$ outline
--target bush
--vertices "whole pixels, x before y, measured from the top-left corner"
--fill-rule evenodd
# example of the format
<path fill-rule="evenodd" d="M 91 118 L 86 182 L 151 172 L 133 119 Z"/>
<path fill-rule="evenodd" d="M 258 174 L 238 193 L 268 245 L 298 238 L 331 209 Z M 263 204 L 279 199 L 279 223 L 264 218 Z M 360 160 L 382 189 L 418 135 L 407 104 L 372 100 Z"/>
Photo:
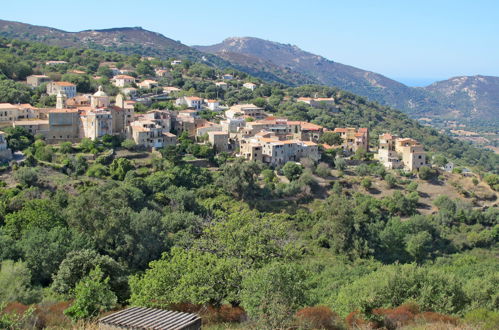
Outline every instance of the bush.
<path fill-rule="evenodd" d="M 299 178 L 303 171 L 303 170 L 301 165 L 294 162 L 287 162 L 282 168 L 281 170 L 283 174 L 287 178 L 291 181 L 295 180 Z"/>
<path fill-rule="evenodd" d="M 122 147 L 128 150 L 133 150 L 135 149 L 137 145 L 134 140 L 130 139 L 125 139 L 121 144 Z"/>
<path fill-rule="evenodd" d="M 370 189 L 372 185 L 372 181 L 371 179 L 366 177 L 361 180 L 361 185 L 364 189 L 368 190 Z"/>
<path fill-rule="evenodd" d="M 38 176 L 38 171 L 36 168 L 26 167 L 20 167 L 14 174 L 14 178 L 20 183 L 25 186 L 33 186 L 37 184 L 39 179 Z"/>
<path fill-rule="evenodd" d="M 315 171 L 317 175 L 323 178 L 325 178 L 329 176 L 331 172 L 329 165 L 323 162 L 319 163 Z"/>
<path fill-rule="evenodd" d="M 385 178 L 386 183 L 388 188 L 394 188 L 396 186 L 397 182 L 396 178 L 392 175 L 390 174 L 386 174 L 384 180 Z"/>
<path fill-rule="evenodd" d="M 106 311 L 114 307 L 117 301 L 116 295 L 112 292 L 109 286 L 109 277 L 105 278 L 103 273 L 98 266 L 88 274 L 88 276 L 84 278 L 76 285 L 75 292 L 75 301 L 69 308 L 64 311 L 64 314 L 71 318 L 74 321 L 82 319 L 88 319 L 96 317 L 102 312 Z"/>
<path fill-rule="evenodd" d="M 437 172 L 434 170 L 426 166 L 423 166 L 419 168 L 419 170 L 418 174 L 420 179 L 425 180 L 430 180 L 434 178 L 436 176 Z"/>
<path fill-rule="evenodd" d="M 341 328 L 342 321 L 337 314 L 331 311 L 330 307 L 324 306 L 315 306 L 313 307 L 307 307 L 300 310 L 296 313 L 295 317 L 300 329 L 323 329 L 330 330 L 337 329 Z"/>

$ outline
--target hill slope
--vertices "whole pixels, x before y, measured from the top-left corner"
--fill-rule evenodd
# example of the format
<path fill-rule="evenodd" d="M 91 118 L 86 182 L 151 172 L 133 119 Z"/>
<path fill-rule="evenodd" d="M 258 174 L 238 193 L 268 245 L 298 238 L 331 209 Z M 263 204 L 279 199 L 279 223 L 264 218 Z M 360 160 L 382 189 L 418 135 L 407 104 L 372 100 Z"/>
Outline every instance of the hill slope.
<path fill-rule="evenodd" d="M 378 102 L 398 108 L 415 117 L 429 115 L 459 119 L 474 120 L 496 120 L 499 109 L 499 78 L 483 76 L 467 77 L 459 77 L 436 83 L 425 88 L 412 88 L 379 74 L 332 61 L 325 58 L 302 50 L 296 46 L 249 37 L 237 38 L 226 38 L 219 44 L 208 46 L 194 46 L 196 49 L 223 57 L 230 62 L 237 62 L 242 67 L 246 63 L 236 59 L 236 55 L 243 55 L 252 62 L 259 60 L 264 61 L 284 70 L 298 73 L 325 85 L 335 86 Z"/>

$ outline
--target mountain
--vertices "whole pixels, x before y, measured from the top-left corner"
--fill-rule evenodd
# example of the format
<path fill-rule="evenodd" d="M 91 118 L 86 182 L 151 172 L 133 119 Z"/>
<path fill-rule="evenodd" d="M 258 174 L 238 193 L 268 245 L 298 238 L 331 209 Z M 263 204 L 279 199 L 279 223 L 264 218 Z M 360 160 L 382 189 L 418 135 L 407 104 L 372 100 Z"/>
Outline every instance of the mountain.
<path fill-rule="evenodd" d="M 439 100 L 439 103 L 449 110 L 448 115 L 451 117 L 455 116 L 465 118 L 474 118 L 487 120 L 488 119 L 497 121 L 499 109 L 499 77 L 478 75 L 476 76 L 463 76 L 451 78 L 447 80 L 436 82 L 424 88 L 424 90 L 430 93 Z"/>
<path fill-rule="evenodd" d="M 0 36 L 28 41 L 35 41 L 63 47 L 83 47 L 108 51 L 115 51 L 126 54 L 135 54 L 165 58 L 175 58 L 188 59 L 222 68 L 230 68 L 239 70 L 259 78 L 292 86 L 307 84 L 320 84 L 337 87 L 403 111 L 415 118 L 430 116 L 441 118 L 455 119 L 467 122 L 483 122 L 499 124 L 499 88 L 498 77 L 481 76 L 452 78 L 423 88 L 413 88 L 379 74 L 336 62 L 300 49 L 296 46 L 249 37 L 225 39 L 222 43 L 210 46 L 196 46 L 190 47 L 160 34 L 137 27 L 130 27 L 74 32 L 10 21 L 0 20 Z"/>
<path fill-rule="evenodd" d="M 0 35 L 7 38 L 39 42 L 51 45 L 65 47 L 82 47 L 108 51 L 114 51 L 129 55 L 136 54 L 144 56 L 152 56 L 162 58 L 172 58 L 189 59 L 196 62 L 201 62 L 221 68 L 231 68 L 246 72 L 268 81 L 273 81 L 289 85 L 309 83 L 319 83 L 312 79 L 302 77 L 298 73 L 286 71 L 276 67 L 268 69 L 268 64 L 260 65 L 249 60 L 239 61 L 245 65 L 240 64 L 235 60 L 230 62 L 220 57 L 202 52 L 167 37 L 159 33 L 146 30 L 140 27 L 129 27 L 94 30 L 88 30 L 77 32 L 69 32 L 53 28 L 3 20 L 0 20 Z M 256 62 L 261 62 L 257 58 Z"/>
<path fill-rule="evenodd" d="M 56 46 L 68 47 L 89 48 L 108 51 L 115 51 L 129 55 L 134 54 L 145 56 L 154 56 L 164 58 L 176 58 L 189 59 L 215 65 L 221 67 L 229 67 L 232 65 L 218 57 L 201 52 L 172 39 L 166 37 L 159 33 L 146 30 L 140 27 L 128 27 L 97 30 L 88 30 L 77 32 L 69 32 L 53 28 L 33 25 L 17 22 L 0 20 L 0 36 L 27 41 L 34 41 Z"/>
<path fill-rule="evenodd" d="M 236 63 L 241 67 L 260 61 L 274 71 L 279 69 L 294 72 L 312 81 L 330 86 L 335 86 L 353 93 L 367 97 L 371 100 L 400 109 L 414 117 L 431 116 L 465 120 L 496 120 L 499 109 L 499 77 L 476 76 L 472 77 L 459 77 L 436 83 L 424 88 L 413 88 L 379 74 L 339 63 L 305 51 L 293 45 L 279 43 L 251 37 L 233 37 L 225 39 L 222 43 L 209 46 L 192 46 L 198 50 L 219 56 L 232 63 Z"/>
<path fill-rule="evenodd" d="M 255 61 L 259 59 L 270 63 L 282 69 L 296 72 L 312 79 L 317 83 L 341 88 L 356 94 L 368 97 L 373 100 L 410 112 L 418 112 L 417 105 L 421 103 L 428 103 L 427 94 L 423 91 L 411 88 L 403 84 L 376 73 L 345 65 L 302 50 L 296 46 L 249 37 L 237 38 L 227 38 L 221 43 L 210 46 L 193 46 L 193 48 L 212 54 L 220 56 L 232 63 L 236 54 L 242 54 Z M 238 65 L 245 66 L 240 61 Z"/>

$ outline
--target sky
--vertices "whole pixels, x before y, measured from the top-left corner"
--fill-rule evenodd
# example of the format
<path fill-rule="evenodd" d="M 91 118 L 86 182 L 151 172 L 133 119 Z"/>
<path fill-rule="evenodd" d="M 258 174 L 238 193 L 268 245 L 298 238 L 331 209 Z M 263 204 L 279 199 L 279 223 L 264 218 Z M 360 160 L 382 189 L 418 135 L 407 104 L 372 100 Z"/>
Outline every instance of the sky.
<path fill-rule="evenodd" d="M 251 36 L 293 45 L 335 61 L 379 73 L 413 86 L 426 85 L 434 81 L 462 75 L 488 75 L 499 76 L 499 1 L 495 0 L 350 0 L 346 1 L 328 0 L 287 1 L 277 0 L 254 0 L 250 1 L 226 0 L 199 1 L 195 0 L 173 1 L 131 0 L 90 0 L 65 2 L 49 0 L 0 0 L 0 19 L 11 20 L 37 25 L 49 26 L 72 32 L 81 30 L 131 26 L 139 26 L 159 33 L 188 45 L 207 45 L 217 43 L 228 37 Z"/>

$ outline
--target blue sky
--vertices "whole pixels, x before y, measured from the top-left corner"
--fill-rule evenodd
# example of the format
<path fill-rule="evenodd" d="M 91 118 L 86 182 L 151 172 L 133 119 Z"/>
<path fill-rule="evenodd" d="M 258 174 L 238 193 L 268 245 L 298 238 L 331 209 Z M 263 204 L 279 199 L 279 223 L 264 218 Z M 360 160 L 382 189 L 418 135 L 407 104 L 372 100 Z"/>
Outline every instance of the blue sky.
<path fill-rule="evenodd" d="M 64 2 L 48 0 L 0 0 L 0 18 L 54 27 L 69 31 L 128 26 L 138 26 L 158 32 L 189 45 L 198 44 L 203 45 L 217 43 L 229 36 L 251 36 L 296 45 L 303 49 L 342 63 L 377 72 L 410 84 L 422 84 L 459 75 L 499 75 L 499 1 L 489 0 L 435 0 L 431 1 L 423 0 L 356 0 L 342 1 L 330 0 L 286 1 L 276 0 L 228 1 L 224 0 L 200 1 L 105 0 L 97 1 L 93 0 Z"/>

